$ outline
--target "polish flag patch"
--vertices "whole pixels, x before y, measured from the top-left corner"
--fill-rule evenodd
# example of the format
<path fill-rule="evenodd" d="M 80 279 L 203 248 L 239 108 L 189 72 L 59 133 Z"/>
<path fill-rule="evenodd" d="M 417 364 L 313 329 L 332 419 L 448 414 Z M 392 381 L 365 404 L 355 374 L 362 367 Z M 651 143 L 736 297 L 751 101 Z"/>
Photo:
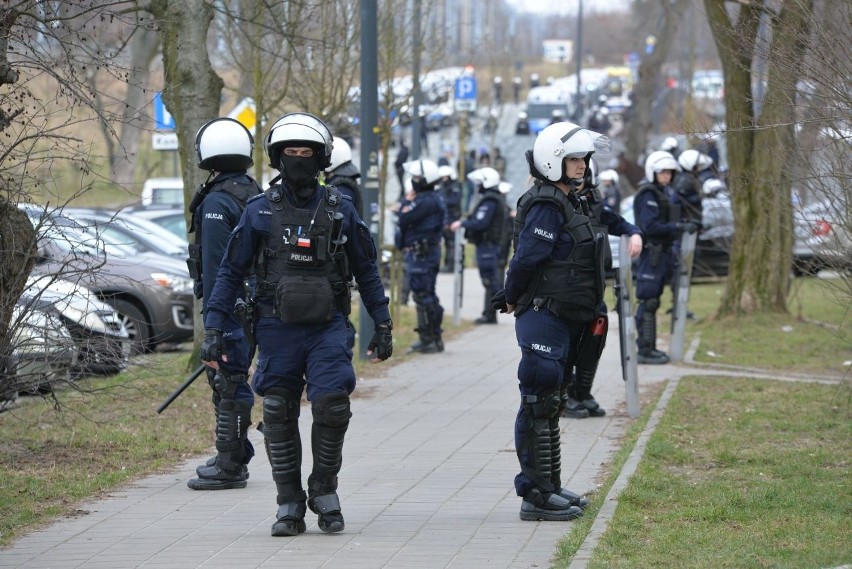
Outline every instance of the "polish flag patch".
<path fill-rule="evenodd" d="M 309 238 L 301 238 L 301 237 L 297 239 L 297 247 L 309 247 L 311 246 L 311 242 Z"/>

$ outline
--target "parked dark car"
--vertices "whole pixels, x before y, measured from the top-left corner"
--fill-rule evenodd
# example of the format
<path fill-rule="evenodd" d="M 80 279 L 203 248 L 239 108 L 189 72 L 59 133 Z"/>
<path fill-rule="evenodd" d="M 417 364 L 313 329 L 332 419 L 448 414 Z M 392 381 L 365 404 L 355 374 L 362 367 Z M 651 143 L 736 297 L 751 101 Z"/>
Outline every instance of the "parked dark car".
<path fill-rule="evenodd" d="M 186 239 L 175 234 L 155 222 L 135 214 L 124 211 L 115 211 L 102 209 L 84 208 L 64 208 L 62 214 L 94 228 L 98 236 L 107 242 L 132 248 L 137 253 L 154 253 L 182 259 L 186 259 L 188 252 Z"/>
<path fill-rule="evenodd" d="M 38 252 L 33 275 L 52 275 L 85 286 L 110 305 L 119 313 L 131 339 L 134 354 L 152 350 L 158 345 L 185 342 L 193 338 L 193 285 L 184 260 L 157 255 L 139 255 L 132 251 L 106 244 L 94 235 L 72 227 L 58 225 L 50 220 L 49 216 L 31 216 L 38 235 Z"/>

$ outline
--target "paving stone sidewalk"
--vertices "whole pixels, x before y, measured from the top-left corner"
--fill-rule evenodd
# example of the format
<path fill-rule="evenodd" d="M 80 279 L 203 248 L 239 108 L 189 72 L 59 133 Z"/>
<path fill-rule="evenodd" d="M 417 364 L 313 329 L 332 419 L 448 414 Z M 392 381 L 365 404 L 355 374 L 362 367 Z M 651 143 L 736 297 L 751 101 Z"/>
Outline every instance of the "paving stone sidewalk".
<path fill-rule="evenodd" d="M 512 318 L 501 314 L 498 325 L 480 326 L 447 343 L 445 353 L 419 356 L 388 369 L 382 378 L 360 380 L 353 402 L 353 417 L 346 441 L 339 491 L 346 521 L 345 532 L 328 536 L 318 530 L 315 516 L 308 512 L 308 532 L 292 539 L 269 536 L 275 512 L 275 489 L 263 450 L 250 464 L 251 477 L 246 489 L 212 492 L 196 492 L 185 487 L 200 459 L 189 460 L 171 473 L 143 478 L 103 499 L 80 505 L 80 514 L 23 537 L 0 553 L 0 567 L 112 569 L 138 567 L 189 568 L 242 568 L 267 567 L 372 569 L 377 568 L 547 568 L 557 545 L 572 523 L 519 521 L 520 502 L 511 484 L 518 468 L 513 446 L 513 424 L 518 402 L 516 371 L 520 353 L 515 340 Z M 619 367 L 616 325 L 611 325 L 610 338 L 602 360 L 593 395 L 609 411 L 606 417 L 577 420 L 562 419 L 563 483 L 581 494 L 594 491 L 602 471 L 616 451 L 629 420 L 624 410 L 624 388 Z M 482 291 L 476 272 L 468 269 L 462 316 L 475 319 L 481 309 Z M 640 376 L 643 387 L 665 379 L 678 371 L 674 366 L 643 366 Z M 310 411 L 304 407 L 301 422 L 305 453 L 303 477 L 310 471 Z M 439 292 L 450 323 L 452 282 L 449 275 L 440 275 Z M 261 435 L 253 430 L 251 436 L 257 449 L 263 448 Z"/>

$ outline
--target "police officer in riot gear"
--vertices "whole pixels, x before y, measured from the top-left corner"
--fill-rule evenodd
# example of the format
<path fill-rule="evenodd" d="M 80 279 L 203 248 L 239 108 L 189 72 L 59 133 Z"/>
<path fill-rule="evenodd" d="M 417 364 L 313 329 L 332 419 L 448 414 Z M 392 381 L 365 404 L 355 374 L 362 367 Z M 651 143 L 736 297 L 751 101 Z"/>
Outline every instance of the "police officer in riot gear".
<path fill-rule="evenodd" d="M 660 300 L 665 284 L 671 280 L 674 260 L 672 246 L 684 231 L 694 232 L 699 228 L 696 222 L 682 222 L 680 209 L 673 201 L 674 194 L 670 185 L 680 168 L 673 155 L 665 151 L 654 151 L 647 157 L 645 164 L 645 179 L 639 186 L 633 205 L 636 223 L 645 236 L 645 244 L 639 259 L 636 272 L 636 293 L 638 304 L 636 314 L 638 362 L 646 364 L 665 364 L 670 360 L 666 353 L 656 348 L 656 313 L 660 306 Z"/>
<path fill-rule="evenodd" d="M 513 238 L 515 253 L 511 259 L 504 289 L 492 299 L 495 309 L 516 315 L 516 335 L 522 354 L 518 370 L 521 400 L 515 424 L 515 443 L 521 471 L 515 478 L 516 493 L 523 498 L 520 514 L 522 520 L 562 521 L 577 518 L 588 501 L 561 486 L 561 452 L 559 419 L 562 403 L 560 391 L 567 380 L 565 369 L 572 365 L 583 333 L 594 319 L 603 295 L 603 235 L 594 233 L 585 201 L 573 192 L 575 180 L 583 177 L 586 165 L 597 147 L 604 148 L 609 140 L 568 121 L 547 126 L 537 136 L 533 149 L 526 154 L 534 184 L 518 201 Z"/>
<path fill-rule="evenodd" d="M 676 200 L 681 205 L 681 216 L 686 220 L 701 223 L 702 217 L 702 194 L 701 187 L 706 180 L 714 177 L 712 170 L 713 161 L 709 156 L 693 149 L 686 149 L 678 156 L 677 160 L 682 172 L 676 176 L 672 184 Z"/>
<path fill-rule="evenodd" d="M 210 171 L 209 180 L 198 189 L 189 207 L 192 217 L 189 232 L 194 236 L 189 248 L 188 266 L 195 281 L 195 295 L 202 300 L 202 314 L 207 316 L 208 304 L 231 231 L 236 227 L 248 200 L 262 191 L 246 171 L 252 164 L 253 139 L 248 130 L 238 121 L 228 118 L 217 118 L 202 125 L 196 136 L 195 146 L 199 168 Z M 231 311 L 223 319 L 221 328 L 228 360 L 217 369 L 207 368 L 208 381 L 213 389 L 212 401 L 216 418 L 216 441 L 217 455 L 196 469 L 197 478 L 188 481 L 188 487 L 195 490 L 218 490 L 245 487 L 248 479 L 247 464 L 254 455 L 254 449 L 247 436 L 254 396 L 247 382 L 247 376 L 254 349 L 246 337 L 240 324 Z"/>
<path fill-rule="evenodd" d="M 201 359 L 213 368 L 228 362 L 223 350 L 223 328 L 245 277 L 254 269 L 256 277 L 256 336 L 260 358 L 251 386 L 263 399 L 263 436 L 277 492 L 278 508 L 272 536 L 293 536 L 305 531 L 306 508 L 318 514 L 318 529 L 329 534 L 345 529 L 337 490 L 344 438 L 350 421 L 350 396 L 356 382 L 347 330 L 347 315 L 351 308 L 349 279 L 355 277 L 361 298 L 376 326 L 368 351 L 374 363 L 389 358 L 392 352 L 391 319 L 376 262 L 376 249 L 368 228 L 356 213 L 353 204 L 335 189 L 318 184 L 318 173 L 329 166 L 333 139 L 324 122 L 309 113 L 288 113 L 273 124 L 264 142 L 272 167 L 280 171 L 282 182 L 271 186 L 263 195 L 249 201 L 238 226 L 233 232 L 208 305 Z M 302 446 L 299 431 L 300 400 L 305 389 L 313 417 L 311 437 L 313 468 L 304 491 L 301 473 Z"/>
<path fill-rule="evenodd" d="M 473 208 L 472 214 L 465 219 L 454 222 L 450 227 L 454 231 L 460 227 L 464 228 L 467 241 L 476 245 L 476 260 L 485 295 L 482 315 L 473 322 L 476 324 L 497 324 L 496 310 L 491 307 L 491 299 L 503 285 L 503 276 L 499 270 L 499 257 L 506 220 L 509 214 L 505 199 L 499 189 L 500 179 L 499 173 L 493 168 L 485 167 L 473 171 L 468 176 L 478 190 L 478 200 Z"/>
<path fill-rule="evenodd" d="M 435 291 L 441 256 L 441 236 L 447 214 L 442 198 L 435 190 L 440 177 L 438 165 L 430 160 L 414 160 L 403 165 L 411 180 L 414 197 L 403 202 L 398 212 L 399 243 L 405 253 L 405 260 L 408 270 L 410 291 L 416 305 L 418 341 L 410 347 L 411 352 L 434 353 L 443 351 L 442 322 L 444 310 Z"/>
<path fill-rule="evenodd" d="M 340 137 L 333 137 L 333 149 L 330 164 L 325 170 L 325 183 L 333 186 L 344 195 L 351 199 L 359 216 L 364 217 L 362 194 L 358 179 L 361 175 L 358 169 L 352 162 L 352 151 L 350 145 Z"/>
<path fill-rule="evenodd" d="M 597 316 L 590 326 L 583 331 L 578 350 L 577 358 L 573 369 L 566 370 L 566 378 L 571 381 L 560 394 L 565 403 L 561 416 L 572 418 L 601 417 L 607 412 L 600 406 L 591 393 L 599 361 L 605 345 L 608 328 L 608 309 L 604 301 L 597 306 Z M 575 188 L 577 195 L 585 198 L 589 204 L 591 224 L 595 233 L 609 234 L 618 236 L 630 235 L 629 252 L 631 258 L 638 257 L 642 250 L 642 240 L 641 231 L 608 206 L 598 188 L 597 167 L 594 160 L 590 160 L 583 177 Z M 612 267 L 612 255 L 608 238 L 604 246 L 604 267 L 608 272 Z"/>
<path fill-rule="evenodd" d="M 440 181 L 437 186 L 437 190 L 443 201 L 446 208 L 447 215 L 442 233 L 444 244 L 444 254 L 441 272 L 453 272 L 455 260 L 455 232 L 450 228 L 451 224 L 461 218 L 462 188 L 458 181 L 455 169 L 450 166 L 439 166 Z"/>

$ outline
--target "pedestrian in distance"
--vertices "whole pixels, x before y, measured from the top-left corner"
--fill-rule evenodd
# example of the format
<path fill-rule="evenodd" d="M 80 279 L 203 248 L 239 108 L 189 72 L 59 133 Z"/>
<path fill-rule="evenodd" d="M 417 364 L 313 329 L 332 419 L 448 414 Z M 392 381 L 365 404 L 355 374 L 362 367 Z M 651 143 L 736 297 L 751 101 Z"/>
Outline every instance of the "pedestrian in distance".
<path fill-rule="evenodd" d="M 399 143 L 399 147 L 394 164 L 399 183 L 400 191 L 399 201 L 403 201 L 405 193 L 403 179 L 404 181 L 405 174 L 404 163 L 408 161 L 409 151 L 404 139 L 400 136 Z"/>
<path fill-rule="evenodd" d="M 520 514 L 522 520 L 566 521 L 580 516 L 588 501 L 561 486 L 561 448 L 559 419 L 563 404 L 561 393 L 568 380 L 564 372 L 572 366 L 583 334 L 594 319 L 603 296 L 604 280 L 602 255 L 604 235 L 594 233 L 587 204 L 572 191 L 576 180 L 582 178 L 588 163 L 597 148 L 605 149 L 609 140 L 564 120 L 544 128 L 537 137 L 533 148 L 526 156 L 534 183 L 518 201 L 513 236 L 514 254 L 510 262 L 504 289 L 492 299 L 494 309 L 516 315 L 515 330 L 521 353 L 518 375 L 521 399 L 515 422 L 515 445 L 521 471 L 515 478 L 515 491 L 522 499 Z"/>
<path fill-rule="evenodd" d="M 260 187 L 246 172 L 251 165 L 254 142 L 248 130 L 238 121 L 228 118 L 217 118 L 206 123 L 197 132 L 195 144 L 198 167 L 210 173 L 207 180 L 196 192 L 189 206 L 191 217 L 189 232 L 194 238 L 189 247 L 188 267 L 195 282 L 194 293 L 202 302 L 202 315 L 206 316 L 211 295 L 231 232 L 237 225 L 248 200 L 261 193 Z M 209 367 L 205 369 L 212 392 L 212 400 L 216 422 L 216 443 L 217 454 L 196 469 L 197 478 L 188 481 L 188 487 L 195 490 L 220 490 L 246 487 L 249 474 L 247 465 L 256 452 L 247 436 L 255 396 L 248 384 L 248 375 L 254 348 L 234 313 L 234 304 L 221 323 L 222 336 L 228 361 L 215 370 Z M 245 299 L 250 296 L 251 290 L 240 289 L 236 296 Z"/>
<path fill-rule="evenodd" d="M 644 247 L 637 264 L 636 277 L 636 295 L 638 303 L 636 314 L 638 356 L 637 361 L 644 364 L 664 364 L 669 362 L 668 354 L 656 348 L 656 313 L 660 306 L 660 300 L 665 284 L 672 280 L 674 265 L 673 243 L 685 232 L 696 232 L 699 226 L 695 221 L 682 221 L 680 209 L 675 200 L 675 193 L 671 186 L 672 182 L 680 168 L 673 155 L 664 151 L 655 151 L 648 156 L 645 163 L 645 179 L 639 186 L 633 205 L 636 224 L 645 236 Z"/>
<path fill-rule="evenodd" d="M 607 413 L 594 398 L 592 390 L 600 358 L 604 350 L 608 329 L 608 308 L 605 302 L 601 301 L 597 308 L 597 314 L 590 326 L 583 331 L 579 344 L 575 363 L 572 369 L 566 369 L 566 376 L 569 380 L 567 388 L 560 393 L 564 402 L 563 417 L 573 418 L 602 417 Z M 643 241 L 640 230 L 607 205 L 599 190 L 595 162 L 591 160 L 581 179 L 576 180 L 575 193 L 584 198 L 589 205 L 591 222 L 594 232 L 619 236 L 630 235 L 628 254 L 632 259 L 641 255 Z M 604 239 L 604 268 L 607 272 L 613 268 L 613 258 L 608 239 Z"/>
<path fill-rule="evenodd" d="M 408 272 L 410 293 L 416 305 L 418 341 L 410 347 L 409 352 L 426 353 L 435 353 L 444 351 L 442 336 L 442 323 L 444 310 L 436 293 L 436 282 L 440 266 L 442 233 L 447 215 L 445 205 L 439 194 L 435 191 L 440 175 L 438 165 L 430 160 L 416 160 L 405 163 L 405 168 L 411 179 L 414 199 L 405 199 L 398 212 L 399 244 L 404 252 Z"/>
<path fill-rule="evenodd" d="M 270 532 L 274 536 L 294 536 L 306 531 L 305 515 L 308 508 L 318 515 L 318 528 L 325 533 L 343 532 L 345 525 L 337 489 L 345 438 L 351 415 L 350 395 L 356 384 L 347 328 L 351 302 L 350 280 L 354 277 L 362 300 L 376 327 L 367 352 L 374 364 L 392 355 L 392 324 L 376 260 L 376 248 L 369 231 L 352 204 L 335 189 L 318 183 L 318 174 L 330 164 L 334 139 L 326 125 L 314 115 L 297 111 L 278 118 L 264 138 L 271 167 L 281 172 L 264 194 L 249 201 L 238 226 L 233 231 L 209 301 L 201 353 L 204 362 L 215 369 L 229 361 L 224 349 L 223 328 L 244 280 L 254 271 L 256 282 L 255 310 L 258 365 L 251 384 L 256 394 L 263 398 L 263 437 L 277 493 L 277 517 Z M 311 448 L 314 463 L 304 491 L 301 470 L 302 448 L 299 430 L 300 402 L 305 391 L 312 410 Z"/>
<path fill-rule="evenodd" d="M 473 322 L 476 324 L 497 324 L 496 312 L 491 305 L 491 299 L 503 286 L 503 277 L 499 270 L 499 255 L 505 229 L 505 223 L 510 213 L 504 197 L 499 188 L 500 180 L 499 174 L 494 168 L 484 167 L 473 171 L 467 178 L 474 183 L 478 197 L 470 215 L 466 219 L 453 222 L 450 226 L 454 233 L 459 227 L 464 228 L 466 240 L 476 246 L 476 261 L 484 291 L 484 305 L 482 315 Z"/>
<path fill-rule="evenodd" d="M 441 272 L 450 273 L 454 271 L 455 261 L 455 232 L 450 225 L 461 217 L 462 188 L 457 179 L 456 171 L 448 165 L 439 166 L 440 180 L 437 187 L 437 191 L 443 200 L 447 213 L 442 234 L 444 245 L 444 254 Z"/>
<path fill-rule="evenodd" d="M 364 218 L 362 194 L 359 179 L 362 175 L 352 161 L 352 151 L 350 145 L 340 137 L 333 137 L 333 148 L 330 165 L 325 169 L 324 182 L 328 185 L 332 185 L 352 201 L 358 216 Z"/>
<path fill-rule="evenodd" d="M 340 137 L 333 137 L 333 148 L 329 166 L 325 169 L 324 184 L 333 186 L 345 197 L 352 201 L 358 216 L 363 218 L 363 204 L 361 188 L 358 180 L 361 175 L 359 170 L 352 162 L 352 153 L 350 145 Z M 350 320 L 347 327 L 349 334 L 348 344 L 350 349 L 354 349 L 355 339 L 355 329 Z"/>

